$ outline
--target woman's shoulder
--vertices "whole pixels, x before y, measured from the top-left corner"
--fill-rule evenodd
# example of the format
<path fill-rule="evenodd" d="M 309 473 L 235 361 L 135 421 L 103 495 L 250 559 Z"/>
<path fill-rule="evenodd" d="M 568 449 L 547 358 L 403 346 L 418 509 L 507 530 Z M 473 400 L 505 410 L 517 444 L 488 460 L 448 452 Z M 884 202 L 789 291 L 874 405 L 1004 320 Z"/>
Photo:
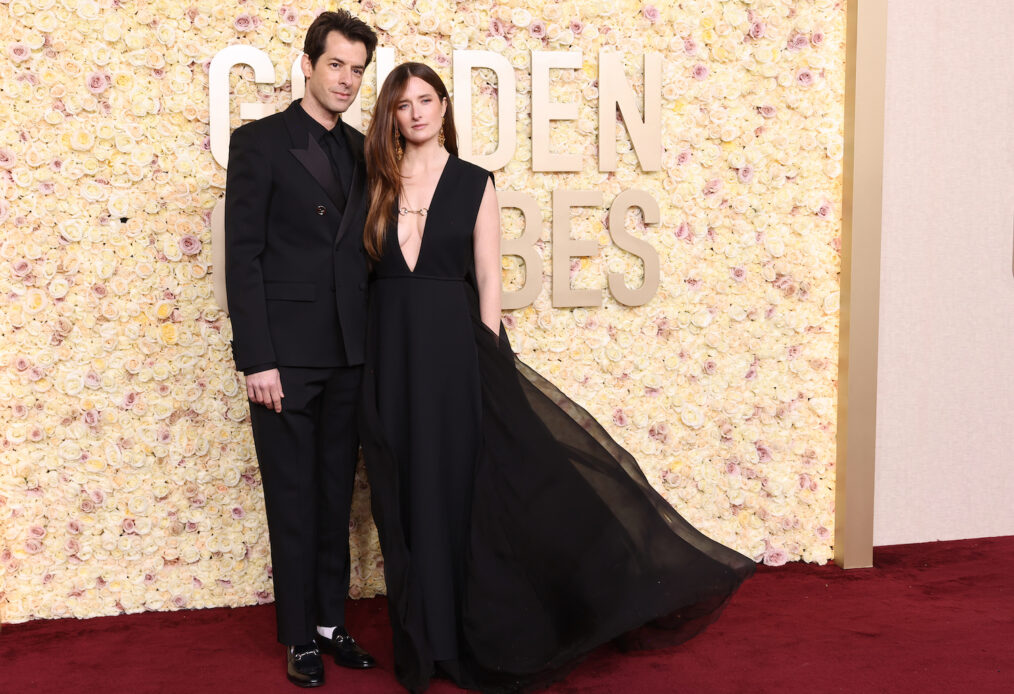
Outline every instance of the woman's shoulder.
<path fill-rule="evenodd" d="M 486 179 L 493 179 L 493 173 L 482 167 L 467 161 L 451 153 L 448 161 L 453 161 L 463 177 L 473 180 L 480 181 L 485 185 Z"/>

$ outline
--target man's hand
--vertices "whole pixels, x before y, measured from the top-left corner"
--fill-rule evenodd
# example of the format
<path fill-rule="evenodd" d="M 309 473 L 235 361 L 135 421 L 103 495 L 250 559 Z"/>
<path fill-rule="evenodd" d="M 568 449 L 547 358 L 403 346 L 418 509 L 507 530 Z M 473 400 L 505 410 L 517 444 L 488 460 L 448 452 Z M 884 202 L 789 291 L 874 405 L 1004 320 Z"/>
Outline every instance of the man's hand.
<path fill-rule="evenodd" d="M 273 409 L 277 412 L 281 412 L 281 401 L 284 396 L 279 372 L 277 368 L 246 375 L 246 382 L 248 397 L 251 401 Z"/>

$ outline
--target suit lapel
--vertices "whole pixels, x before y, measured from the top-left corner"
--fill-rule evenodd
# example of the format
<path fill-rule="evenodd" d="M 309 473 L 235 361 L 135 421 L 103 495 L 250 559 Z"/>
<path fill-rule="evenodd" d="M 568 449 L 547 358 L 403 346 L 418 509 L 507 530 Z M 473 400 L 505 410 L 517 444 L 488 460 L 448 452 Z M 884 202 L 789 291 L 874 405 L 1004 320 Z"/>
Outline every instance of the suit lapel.
<path fill-rule="evenodd" d="M 338 190 L 339 185 L 334 175 L 328 156 L 314 137 L 305 128 L 299 127 L 298 119 L 300 114 L 293 112 L 293 108 L 301 108 L 298 101 L 290 105 L 285 114 L 293 146 L 289 151 L 314 179 L 331 200 L 340 210 L 344 207 L 343 202 L 339 197 Z"/>
<path fill-rule="evenodd" d="M 345 139 L 351 151 L 354 164 L 351 180 L 346 194 L 347 200 L 346 210 L 340 223 L 336 237 L 336 243 L 344 236 L 349 226 L 359 217 L 358 213 L 359 209 L 367 204 L 365 186 L 366 173 L 361 135 L 357 138 L 358 132 L 353 133 L 352 128 L 342 120 L 341 124 L 344 129 Z"/>

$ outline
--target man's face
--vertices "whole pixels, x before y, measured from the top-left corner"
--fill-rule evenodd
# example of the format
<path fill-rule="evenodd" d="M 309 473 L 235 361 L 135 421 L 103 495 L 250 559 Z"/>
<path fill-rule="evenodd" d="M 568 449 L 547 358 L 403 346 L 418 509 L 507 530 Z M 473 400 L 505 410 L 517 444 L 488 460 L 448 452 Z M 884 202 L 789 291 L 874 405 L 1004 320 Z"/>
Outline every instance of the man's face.
<path fill-rule="evenodd" d="M 358 41 L 351 41 L 339 32 L 331 31 L 327 36 L 324 50 L 314 66 L 305 54 L 302 59 L 302 68 L 306 81 L 306 99 L 334 115 L 345 112 L 357 96 L 366 66 L 367 52 L 365 45 Z"/>

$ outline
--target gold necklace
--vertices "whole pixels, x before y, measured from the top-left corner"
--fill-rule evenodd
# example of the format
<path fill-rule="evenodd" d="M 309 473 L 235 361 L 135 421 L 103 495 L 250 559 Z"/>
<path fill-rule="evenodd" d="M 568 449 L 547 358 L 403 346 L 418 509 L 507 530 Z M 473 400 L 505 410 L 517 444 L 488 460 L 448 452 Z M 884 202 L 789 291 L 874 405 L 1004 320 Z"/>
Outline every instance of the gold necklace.
<path fill-rule="evenodd" d="M 404 216 L 408 214 L 417 214 L 425 218 L 428 212 L 428 207 L 422 207 L 417 210 L 410 209 L 407 207 L 400 207 L 398 211 L 399 211 L 399 215 Z"/>

